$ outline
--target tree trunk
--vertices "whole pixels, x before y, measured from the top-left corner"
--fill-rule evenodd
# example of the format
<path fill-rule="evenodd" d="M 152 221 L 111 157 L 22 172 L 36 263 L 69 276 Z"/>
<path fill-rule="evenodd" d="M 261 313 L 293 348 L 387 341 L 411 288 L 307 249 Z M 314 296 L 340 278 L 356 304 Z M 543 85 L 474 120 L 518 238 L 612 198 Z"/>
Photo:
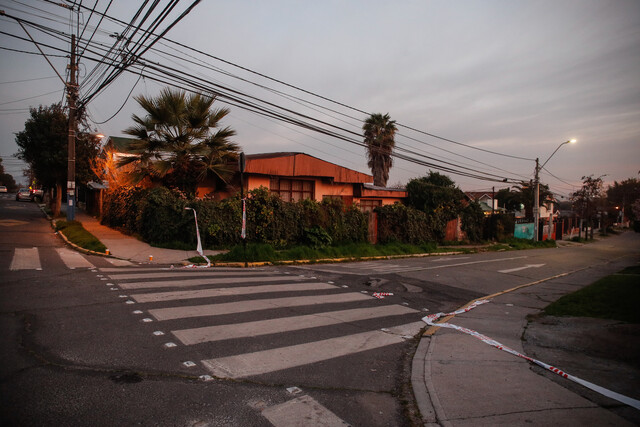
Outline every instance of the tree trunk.
<path fill-rule="evenodd" d="M 60 184 L 56 184 L 56 186 L 49 191 L 53 192 L 50 198 L 50 208 L 52 212 L 52 216 L 55 217 L 59 216 L 61 207 L 61 201 L 62 189 Z"/>

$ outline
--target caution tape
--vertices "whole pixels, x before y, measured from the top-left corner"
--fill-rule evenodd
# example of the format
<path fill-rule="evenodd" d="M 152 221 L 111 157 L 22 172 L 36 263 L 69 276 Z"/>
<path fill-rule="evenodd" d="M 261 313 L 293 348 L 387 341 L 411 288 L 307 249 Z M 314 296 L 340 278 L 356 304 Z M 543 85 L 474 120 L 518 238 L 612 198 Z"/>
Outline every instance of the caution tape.
<path fill-rule="evenodd" d="M 380 299 L 384 299 L 385 296 L 393 296 L 393 293 L 389 292 L 375 292 L 371 295 L 374 297 Z"/>
<path fill-rule="evenodd" d="M 452 316 L 465 313 L 480 305 L 490 302 L 489 300 L 477 300 L 465 308 L 449 313 L 439 313 L 428 315 L 421 319 L 430 326 L 434 326 L 454 329 L 474 337 L 491 346 L 526 360 L 554 373 L 608 397 L 630 406 L 636 409 L 640 410 L 640 401 L 610 390 L 579 378 L 569 374 L 555 367 L 525 355 L 486 336 L 476 331 L 456 325 L 448 323 L 434 323 L 437 319 L 447 316 Z"/>

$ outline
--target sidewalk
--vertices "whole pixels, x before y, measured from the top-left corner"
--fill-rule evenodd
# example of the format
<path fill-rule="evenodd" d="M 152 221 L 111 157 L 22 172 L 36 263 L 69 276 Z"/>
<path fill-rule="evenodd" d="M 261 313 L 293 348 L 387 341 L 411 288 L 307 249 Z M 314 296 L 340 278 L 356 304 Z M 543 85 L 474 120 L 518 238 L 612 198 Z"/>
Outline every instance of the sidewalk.
<path fill-rule="evenodd" d="M 454 426 L 481 425 L 560 425 L 566 426 L 603 425 L 621 426 L 633 424 L 539 373 L 543 370 L 523 359 L 496 348 L 458 330 L 439 328 L 431 335 L 422 337 L 413 361 L 412 372 L 412 384 L 416 399 L 426 425 Z M 524 288 L 492 298 L 490 302 L 479 306 L 466 313 L 455 316 L 448 323 L 471 329 L 523 354 L 522 334 L 527 324 L 527 315 L 537 313 L 561 294 L 573 292 L 577 287 L 565 279 L 561 281 L 552 280 L 534 288 Z M 615 400 L 603 397 L 609 405 L 623 405 Z M 606 388 L 608 384 L 597 384 Z"/>
<path fill-rule="evenodd" d="M 101 225 L 97 219 L 78 209 L 75 213 L 75 219 L 81 222 L 84 228 L 92 234 L 106 246 L 114 257 L 127 260 L 138 263 L 153 264 L 180 264 L 187 262 L 188 258 L 198 256 L 197 250 L 190 251 L 160 248 L 154 247 L 131 236 L 127 235 L 103 225 Z M 209 251 L 205 251 L 205 255 L 214 254 L 217 252 Z M 149 260 L 151 255 L 152 261 Z"/>

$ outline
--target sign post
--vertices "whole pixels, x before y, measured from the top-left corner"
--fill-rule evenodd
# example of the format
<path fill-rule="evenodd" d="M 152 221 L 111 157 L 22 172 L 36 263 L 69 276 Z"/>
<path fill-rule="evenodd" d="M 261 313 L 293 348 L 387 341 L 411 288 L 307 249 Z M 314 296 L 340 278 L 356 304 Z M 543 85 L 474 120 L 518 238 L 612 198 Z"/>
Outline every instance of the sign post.
<path fill-rule="evenodd" d="M 240 175 L 241 194 L 242 210 L 242 223 L 241 236 L 243 244 L 243 253 L 245 268 L 249 266 L 248 265 L 246 254 L 246 199 L 244 193 L 244 173 L 246 166 L 246 161 L 244 152 L 241 152 L 239 155 L 238 163 Z"/>

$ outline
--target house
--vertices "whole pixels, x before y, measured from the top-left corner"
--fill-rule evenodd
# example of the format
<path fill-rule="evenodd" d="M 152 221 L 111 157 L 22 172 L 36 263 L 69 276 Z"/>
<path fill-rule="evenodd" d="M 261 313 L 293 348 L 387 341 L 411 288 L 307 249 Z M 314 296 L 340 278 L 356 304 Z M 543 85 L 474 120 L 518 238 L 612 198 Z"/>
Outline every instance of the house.
<path fill-rule="evenodd" d="M 296 201 L 304 199 L 319 201 L 327 199 L 341 199 L 347 207 L 356 204 L 364 211 L 372 211 L 376 207 L 403 201 L 407 195 L 406 189 L 376 187 L 372 185 L 373 179 L 372 175 L 363 173 L 299 152 L 277 152 L 275 153 L 249 154 L 245 156 L 245 169 L 243 179 L 245 192 L 265 186 L 271 192 L 277 194 L 285 201 Z M 198 185 L 196 196 L 202 198 L 206 196 L 221 200 L 234 195 L 240 190 L 240 175 L 237 171 L 224 189 L 213 180 L 206 180 Z M 103 150 L 112 165 L 125 156 L 131 156 L 128 147 L 133 138 L 109 137 Z"/>
<path fill-rule="evenodd" d="M 482 210 L 485 215 L 490 215 L 495 212 L 495 213 L 499 213 L 504 211 L 504 209 L 498 207 L 498 200 L 494 197 L 493 192 L 488 192 L 468 191 L 464 193 L 470 201 L 478 202 Z"/>
<path fill-rule="evenodd" d="M 304 153 L 294 152 L 280 152 L 247 155 L 244 179 L 245 187 L 247 191 L 261 187 L 268 188 L 270 192 L 277 194 L 285 201 L 296 201 L 304 199 L 311 199 L 317 201 L 328 199 L 341 199 L 347 207 L 355 204 L 359 205 L 362 210 L 371 211 L 376 207 L 391 204 L 402 201 L 408 195 L 404 189 L 396 189 L 377 187 L 370 184 L 373 180 L 373 176 L 334 164 Z M 208 189 L 201 186 L 198 190 L 198 196 L 203 196 Z"/>

